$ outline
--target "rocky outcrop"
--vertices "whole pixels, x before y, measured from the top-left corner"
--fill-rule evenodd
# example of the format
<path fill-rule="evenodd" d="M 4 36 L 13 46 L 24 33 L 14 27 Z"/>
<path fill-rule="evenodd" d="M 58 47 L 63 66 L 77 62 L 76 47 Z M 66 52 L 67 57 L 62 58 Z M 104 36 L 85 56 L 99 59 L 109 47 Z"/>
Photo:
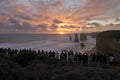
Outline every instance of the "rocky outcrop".
<path fill-rule="evenodd" d="M 78 35 L 76 32 L 74 41 L 75 43 L 79 42 Z"/>
<path fill-rule="evenodd" d="M 98 35 L 96 39 L 96 48 L 98 52 L 109 53 L 107 54 L 112 53 L 119 53 L 120 55 L 120 30 L 115 30 L 113 31 L 105 31 L 99 34 Z"/>
<path fill-rule="evenodd" d="M 87 35 L 85 33 L 81 33 L 80 36 L 80 41 L 87 41 Z"/>

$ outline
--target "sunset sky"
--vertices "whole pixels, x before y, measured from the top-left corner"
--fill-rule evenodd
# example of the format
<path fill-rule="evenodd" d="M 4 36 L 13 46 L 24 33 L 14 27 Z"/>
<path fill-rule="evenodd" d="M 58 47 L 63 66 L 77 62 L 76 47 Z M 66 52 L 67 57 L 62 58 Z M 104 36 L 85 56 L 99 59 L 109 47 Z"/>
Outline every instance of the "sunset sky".
<path fill-rule="evenodd" d="M 120 0 L 0 0 L 0 33 L 43 33 L 58 33 L 56 34 L 63 33 L 73 33 L 78 32 L 76 33 L 85 32 L 95 32 L 109 30 L 120 30 Z"/>

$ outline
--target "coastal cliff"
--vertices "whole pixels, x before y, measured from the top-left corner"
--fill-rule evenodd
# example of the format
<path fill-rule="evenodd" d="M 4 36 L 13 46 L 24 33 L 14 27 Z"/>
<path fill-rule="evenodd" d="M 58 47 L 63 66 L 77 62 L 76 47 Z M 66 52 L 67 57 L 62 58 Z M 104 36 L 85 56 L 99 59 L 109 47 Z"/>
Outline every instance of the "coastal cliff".
<path fill-rule="evenodd" d="M 98 52 L 101 52 L 111 54 L 116 53 L 120 53 L 120 30 L 114 30 L 112 31 L 106 31 L 99 33 L 96 39 L 96 48 Z"/>

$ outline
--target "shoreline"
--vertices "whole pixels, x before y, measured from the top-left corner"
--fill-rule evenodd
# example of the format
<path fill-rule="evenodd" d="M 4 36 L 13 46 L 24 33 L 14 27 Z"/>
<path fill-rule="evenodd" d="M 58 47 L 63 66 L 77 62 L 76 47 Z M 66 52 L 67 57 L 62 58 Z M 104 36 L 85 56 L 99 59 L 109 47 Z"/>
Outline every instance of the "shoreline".
<path fill-rule="evenodd" d="M 50 51 L 61 52 L 63 50 L 69 50 L 67 51 L 72 50 L 74 52 L 79 52 L 83 53 L 88 51 L 92 51 L 91 50 L 94 46 L 95 48 L 96 42 L 95 38 L 90 38 L 92 37 L 88 36 L 88 40 L 87 41 L 83 41 L 85 42 L 81 41 L 77 43 L 74 43 L 74 41 L 63 40 L 55 39 L 43 40 L 39 41 L 35 41 L 24 43 L 2 43 L 0 44 L 0 48 L 6 48 L 19 49 L 17 50 L 24 49 L 28 49 L 37 50 L 35 51 L 42 50 L 48 51 L 52 50 Z M 85 47 L 81 48 L 81 42 L 83 42 L 85 44 Z"/>
<path fill-rule="evenodd" d="M 82 52 L 80 53 L 88 52 L 86 53 L 93 51 L 92 49 L 96 46 L 96 45 L 92 43 L 84 42 L 85 46 L 85 47 L 82 48 L 80 44 L 81 43 L 67 42 L 61 42 L 63 43 L 59 42 L 55 42 L 51 44 L 44 45 L 40 44 L 42 42 L 37 42 L 39 43 L 34 43 L 26 44 L 28 43 L 24 44 L 20 44 L 14 45 L 16 44 L 8 45 L 10 44 L 4 45 L 3 43 L 0 47 L 0 48 L 6 48 L 19 49 L 17 50 L 24 49 L 29 49 L 36 50 L 36 51 L 40 50 L 51 51 L 49 50 L 53 51 L 60 52 L 63 50 L 67 50 L 68 51 L 72 50 L 74 52 Z M 3 44 L 3 47 L 2 46 Z"/>
<path fill-rule="evenodd" d="M 85 44 L 86 46 L 82 48 L 81 49 L 80 43 L 75 43 L 75 45 L 74 46 L 62 49 L 63 50 L 67 50 L 68 51 L 72 50 L 74 52 L 81 52 L 82 54 L 85 53 L 91 54 L 91 53 L 96 51 L 96 46 L 97 45 L 93 44 L 92 45 L 87 43 Z"/>

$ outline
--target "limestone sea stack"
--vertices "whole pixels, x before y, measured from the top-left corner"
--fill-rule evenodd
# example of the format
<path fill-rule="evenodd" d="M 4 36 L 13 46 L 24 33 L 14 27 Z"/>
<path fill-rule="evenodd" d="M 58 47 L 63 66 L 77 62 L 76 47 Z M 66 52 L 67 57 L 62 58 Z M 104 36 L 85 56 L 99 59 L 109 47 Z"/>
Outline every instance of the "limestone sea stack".
<path fill-rule="evenodd" d="M 78 35 L 76 32 L 74 42 L 77 43 L 79 42 Z"/>
<path fill-rule="evenodd" d="M 85 33 L 81 33 L 80 36 L 80 41 L 87 41 L 87 35 Z"/>

